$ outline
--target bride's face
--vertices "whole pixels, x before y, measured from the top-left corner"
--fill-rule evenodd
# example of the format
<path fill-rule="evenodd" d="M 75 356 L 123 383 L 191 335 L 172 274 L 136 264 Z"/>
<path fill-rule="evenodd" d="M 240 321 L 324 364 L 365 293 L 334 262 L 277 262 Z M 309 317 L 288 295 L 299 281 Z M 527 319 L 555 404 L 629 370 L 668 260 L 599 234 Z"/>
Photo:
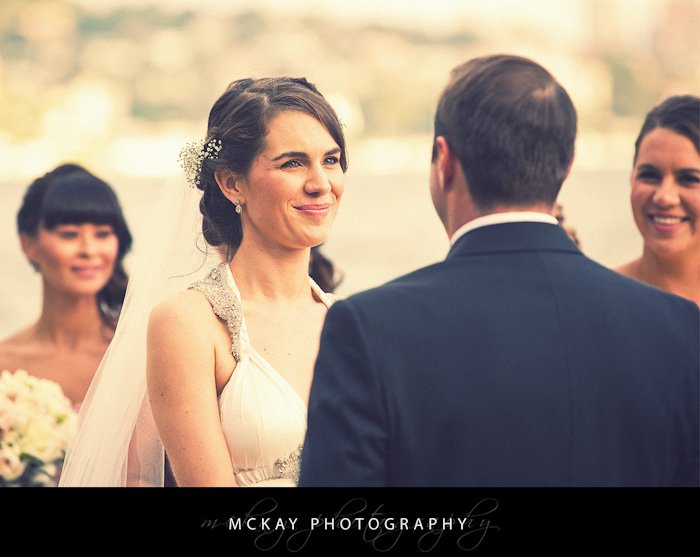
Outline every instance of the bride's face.
<path fill-rule="evenodd" d="M 279 245 L 289 249 L 309 248 L 325 241 L 336 215 L 344 187 L 344 175 L 340 165 L 341 150 L 330 134 L 318 120 L 308 114 L 296 111 L 288 111 L 279 114 L 270 121 L 264 147 L 253 163 L 246 177 L 240 181 L 239 188 L 244 209 L 242 214 L 243 242 L 250 241 L 254 238 Z"/>

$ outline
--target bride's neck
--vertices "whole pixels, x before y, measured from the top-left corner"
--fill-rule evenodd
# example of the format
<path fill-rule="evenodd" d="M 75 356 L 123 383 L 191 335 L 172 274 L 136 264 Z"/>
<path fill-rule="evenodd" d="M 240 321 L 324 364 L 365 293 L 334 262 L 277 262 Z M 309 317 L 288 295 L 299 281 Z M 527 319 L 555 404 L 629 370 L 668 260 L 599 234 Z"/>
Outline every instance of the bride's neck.
<path fill-rule="evenodd" d="M 310 249 L 291 250 L 279 247 L 271 248 L 263 248 L 244 241 L 237 251 L 231 264 L 232 273 L 243 298 L 253 299 L 258 298 L 263 298 L 267 300 L 294 300 L 310 295 L 308 272 Z"/>

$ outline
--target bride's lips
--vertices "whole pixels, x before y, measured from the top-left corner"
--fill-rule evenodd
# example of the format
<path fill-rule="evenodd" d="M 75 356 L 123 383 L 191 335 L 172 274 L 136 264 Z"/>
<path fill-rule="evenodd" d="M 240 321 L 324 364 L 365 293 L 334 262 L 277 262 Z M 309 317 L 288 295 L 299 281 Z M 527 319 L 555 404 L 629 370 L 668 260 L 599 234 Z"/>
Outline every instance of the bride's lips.
<path fill-rule="evenodd" d="M 682 227 L 685 223 L 689 222 L 690 218 L 686 216 L 658 213 L 652 213 L 647 215 L 655 229 L 663 233 L 671 233 L 676 231 Z"/>
<path fill-rule="evenodd" d="M 296 206 L 294 208 L 308 216 L 318 218 L 323 218 L 328 214 L 331 204 L 327 203 L 325 204 L 311 204 Z"/>

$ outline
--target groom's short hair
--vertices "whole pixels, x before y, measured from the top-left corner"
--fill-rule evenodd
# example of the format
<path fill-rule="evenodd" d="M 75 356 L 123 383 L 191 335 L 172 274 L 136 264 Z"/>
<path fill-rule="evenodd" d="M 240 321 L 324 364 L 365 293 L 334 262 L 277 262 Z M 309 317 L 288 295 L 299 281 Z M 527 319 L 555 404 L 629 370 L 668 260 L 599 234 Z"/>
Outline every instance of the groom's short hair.
<path fill-rule="evenodd" d="M 487 210 L 499 206 L 525 207 L 545 203 L 549 205 L 554 203 L 573 158 L 577 119 L 575 109 L 569 95 L 547 70 L 531 60 L 517 56 L 497 55 L 473 59 L 455 68 L 438 104 L 435 119 L 435 136 L 443 136 L 461 163 L 473 200 L 480 209 Z"/>

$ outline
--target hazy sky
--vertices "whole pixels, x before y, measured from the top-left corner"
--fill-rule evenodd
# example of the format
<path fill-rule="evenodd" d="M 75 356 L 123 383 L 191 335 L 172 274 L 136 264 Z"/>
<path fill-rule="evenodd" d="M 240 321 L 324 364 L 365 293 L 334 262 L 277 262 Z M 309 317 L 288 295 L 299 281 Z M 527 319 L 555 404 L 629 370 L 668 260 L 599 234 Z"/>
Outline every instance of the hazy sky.
<path fill-rule="evenodd" d="M 195 8 L 199 11 L 215 11 L 234 12 L 254 9 L 284 12 L 313 12 L 320 16 L 378 20 L 390 17 L 392 22 L 403 21 L 425 24 L 458 24 L 461 17 L 480 17 L 486 20 L 517 20 L 573 29 L 579 26 L 582 17 L 592 5 L 607 5 L 637 19 L 652 17 L 658 7 L 664 5 L 666 0 L 446 0 L 350 0 L 332 3 L 315 0 L 259 0 L 255 2 L 244 0 L 150 0 L 151 3 L 174 9 Z M 150 3 L 146 0 L 70 0 L 74 3 L 96 11 L 107 10 L 117 5 L 134 5 L 143 6 Z"/>
<path fill-rule="evenodd" d="M 591 14 L 595 10 L 606 17 L 619 34 L 645 37 L 667 0 L 377 0 L 348 0 L 332 3 L 316 0 L 211 0 L 68 0 L 96 12 L 108 11 L 115 6 L 144 6 L 150 3 L 178 11 L 188 8 L 204 11 L 237 12 L 255 10 L 283 15 L 287 13 L 311 13 L 320 17 L 358 22 L 377 22 L 392 26 L 420 27 L 423 31 L 459 30 L 465 20 L 478 21 L 484 32 L 515 24 L 526 27 L 571 44 L 586 40 L 590 36 Z"/>

